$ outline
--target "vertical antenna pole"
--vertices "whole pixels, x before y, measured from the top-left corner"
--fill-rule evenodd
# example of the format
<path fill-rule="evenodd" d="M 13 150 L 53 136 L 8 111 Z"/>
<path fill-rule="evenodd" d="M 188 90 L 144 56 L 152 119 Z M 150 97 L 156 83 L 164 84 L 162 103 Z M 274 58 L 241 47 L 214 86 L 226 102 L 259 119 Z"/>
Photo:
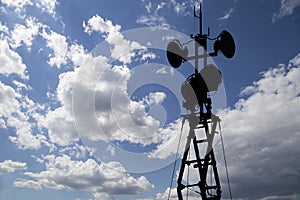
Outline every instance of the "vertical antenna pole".
<path fill-rule="evenodd" d="M 199 65 L 199 61 L 198 58 L 199 60 L 198 56 L 199 52 L 198 51 L 199 45 L 197 41 L 195 41 L 195 58 L 196 56 L 195 61 L 195 75 L 198 76 Z"/>
<path fill-rule="evenodd" d="M 198 75 L 198 68 L 199 70 L 198 61 L 198 46 L 199 48 L 197 41 L 195 37 L 195 75 Z M 194 17 L 199 18 L 196 13 L 196 8 L 194 5 Z"/>
<path fill-rule="evenodd" d="M 202 5 L 200 4 L 199 18 L 199 26 L 200 36 L 202 36 Z"/>

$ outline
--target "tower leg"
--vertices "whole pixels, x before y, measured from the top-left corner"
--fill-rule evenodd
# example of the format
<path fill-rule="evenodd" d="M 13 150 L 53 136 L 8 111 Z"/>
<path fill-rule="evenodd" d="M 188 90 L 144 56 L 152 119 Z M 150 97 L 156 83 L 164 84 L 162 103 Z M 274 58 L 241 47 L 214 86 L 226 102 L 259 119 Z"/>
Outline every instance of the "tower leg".
<path fill-rule="evenodd" d="M 182 190 L 191 188 L 198 187 L 198 192 L 201 196 L 202 200 L 214 199 L 215 200 L 220 200 L 221 196 L 221 189 L 216 162 L 212 145 L 215 133 L 216 133 L 216 128 L 219 118 L 212 114 L 210 122 L 207 118 L 204 119 L 198 124 L 197 119 L 198 119 L 195 114 L 190 114 L 187 118 L 189 121 L 190 128 L 183 156 L 178 178 L 177 183 L 178 184 L 177 189 L 178 199 L 183 200 Z M 190 183 L 184 184 L 183 181 L 183 176 L 186 165 L 190 167 L 191 163 L 194 168 L 197 168 L 199 176 L 199 180 L 197 183 L 189 184 Z M 204 128 L 205 130 L 206 139 L 198 140 L 195 133 L 195 129 L 199 129 L 197 128 Z M 192 139 L 195 153 L 195 159 L 188 160 L 188 158 L 191 143 Z M 212 171 L 214 179 L 214 184 L 209 186 L 208 172 L 209 166 L 211 166 Z M 199 144 L 207 143 L 206 154 L 201 157 L 199 148 Z M 211 132 L 209 129 L 208 123 L 212 123 Z M 200 125 L 200 127 L 196 126 Z M 195 189 L 192 190 L 195 191 Z"/>
<path fill-rule="evenodd" d="M 189 124 L 190 128 L 188 138 L 187 136 L 187 141 L 185 146 L 185 150 L 183 155 L 182 162 L 180 169 L 178 178 L 177 183 L 178 183 L 177 190 L 178 198 L 179 200 L 183 200 L 182 195 L 182 190 L 186 187 L 182 184 L 183 172 L 184 174 L 185 165 L 188 164 L 187 161 L 188 154 L 190 149 L 191 140 L 195 138 L 195 133 L 194 128 L 192 120 Z"/>

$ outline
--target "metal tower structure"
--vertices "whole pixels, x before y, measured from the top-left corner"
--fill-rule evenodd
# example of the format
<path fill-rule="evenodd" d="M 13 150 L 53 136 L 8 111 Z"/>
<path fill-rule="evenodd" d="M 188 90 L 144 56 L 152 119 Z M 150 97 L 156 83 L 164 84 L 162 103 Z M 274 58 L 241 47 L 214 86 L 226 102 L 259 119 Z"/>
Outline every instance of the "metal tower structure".
<path fill-rule="evenodd" d="M 189 131 L 182 160 L 177 182 L 177 194 L 179 200 L 183 200 L 183 190 L 186 189 L 187 195 L 189 190 L 193 191 L 199 194 L 202 200 L 220 200 L 222 192 L 217 168 L 217 164 L 214 153 L 213 144 L 217 126 L 220 125 L 220 118 L 212 113 L 212 101 L 209 97 L 208 93 L 212 91 L 217 91 L 222 79 L 221 73 L 214 65 L 207 62 L 208 57 L 212 57 L 217 56 L 220 50 L 226 58 L 232 58 L 235 52 L 235 44 L 232 35 L 227 31 L 222 31 L 219 36 L 213 39 L 209 38 L 210 32 L 209 27 L 207 35 L 202 33 L 202 9 L 200 4 L 199 16 L 194 6 L 194 17 L 199 18 L 199 34 L 189 36 L 194 42 L 195 50 L 194 48 L 195 55 L 189 57 L 187 47 L 183 48 L 178 40 L 171 41 L 167 48 L 167 56 L 171 66 L 177 68 L 184 62 L 188 60 L 195 60 L 195 73 L 186 79 L 181 88 L 181 92 L 184 99 L 182 106 L 188 110 L 190 114 L 182 115 L 184 122 L 186 119 L 189 123 Z M 189 180 L 184 180 L 184 173 L 187 169 L 187 174 L 189 177 L 189 171 L 191 165 L 196 170 L 198 175 L 197 181 L 189 184 Z M 207 53 L 207 40 L 215 40 L 212 53 Z M 201 70 L 199 72 L 199 59 L 203 61 Z M 202 138 L 199 139 L 199 134 L 196 134 L 202 130 Z M 190 155 L 193 149 L 194 156 L 191 160 Z"/>

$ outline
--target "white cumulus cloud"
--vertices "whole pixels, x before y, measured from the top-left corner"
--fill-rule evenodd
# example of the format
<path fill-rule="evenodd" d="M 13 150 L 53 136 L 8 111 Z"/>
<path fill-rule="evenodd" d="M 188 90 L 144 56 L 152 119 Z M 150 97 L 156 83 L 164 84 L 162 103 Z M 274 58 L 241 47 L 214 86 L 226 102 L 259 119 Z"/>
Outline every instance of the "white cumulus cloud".
<path fill-rule="evenodd" d="M 9 7 L 11 7 L 15 8 L 17 12 L 19 12 L 24 9 L 24 7 L 29 5 L 33 5 L 32 1 L 30 0 L 1 0 L 1 3 L 5 4 Z"/>
<path fill-rule="evenodd" d="M 52 30 L 48 31 L 45 28 L 42 33 L 42 37 L 46 40 L 47 47 L 48 47 L 53 50 L 53 55 L 49 55 L 50 59 L 48 62 L 50 66 L 56 66 L 59 68 L 63 65 L 67 64 L 68 58 L 68 44 L 65 36 L 60 34 L 53 31 Z"/>
<path fill-rule="evenodd" d="M 11 32 L 11 38 L 10 36 L 11 46 L 14 48 L 16 48 L 22 45 L 23 42 L 30 50 L 30 46 L 31 48 L 34 37 L 39 33 L 39 30 L 41 26 L 41 24 L 37 22 L 38 21 L 34 18 L 30 17 L 26 19 L 25 22 L 26 25 L 20 24 L 15 24 L 14 28 Z"/>
<path fill-rule="evenodd" d="M 165 200 L 167 199 L 172 200 L 176 200 L 178 199 L 177 190 L 176 188 L 172 188 L 170 192 L 170 189 L 168 188 L 162 193 L 157 193 L 155 199 L 156 200 Z M 188 191 L 188 199 L 193 200 L 197 200 L 201 197 L 198 194 L 192 191 Z M 182 196 L 185 197 L 186 197 L 187 193 L 187 190 L 185 189 L 183 190 L 182 191 Z"/>
<path fill-rule="evenodd" d="M 38 116 L 38 110 L 43 109 L 41 105 L 35 103 L 26 96 L 23 96 L 13 88 L 0 82 L 0 96 L 1 100 L 0 105 L 0 118 L 3 124 L 1 125 L 4 129 L 13 128 L 15 134 L 9 136 L 9 140 L 17 144 L 19 148 L 26 149 L 36 149 L 40 148 L 42 143 L 46 139 L 44 135 L 40 134 L 34 134 L 32 130 L 35 125 L 34 121 L 30 121 L 30 117 L 34 118 Z"/>
<path fill-rule="evenodd" d="M 100 15 L 95 15 L 86 22 L 83 22 L 83 26 L 88 34 L 90 34 L 95 31 L 101 33 L 104 37 L 107 42 L 112 46 L 110 50 L 112 58 L 117 59 L 122 62 L 126 64 L 131 63 L 132 59 L 136 54 L 134 51 L 137 50 L 141 50 L 141 49 L 145 50 L 145 47 L 142 46 L 138 43 L 134 41 L 127 40 L 120 31 L 121 30 L 121 26 L 116 24 L 115 26 L 112 21 L 103 19 Z"/>
<path fill-rule="evenodd" d="M 26 65 L 23 63 L 22 58 L 18 53 L 12 50 L 9 46 L 8 42 L 5 40 L 1 40 L 0 43 L 0 64 L 1 62 L 0 69 L 0 73 L 5 75 L 7 76 L 11 74 L 18 74 L 21 78 L 25 79 L 29 79 L 28 78 L 26 70 Z"/>
<path fill-rule="evenodd" d="M 58 4 L 57 0 L 38 0 L 36 6 L 42 10 L 42 12 L 46 12 L 52 15 L 53 16 L 55 15 L 55 11 L 56 7 Z"/>
<path fill-rule="evenodd" d="M 83 46 L 75 44 L 70 45 L 66 42 L 64 46 L 67 50 L 62 53 L 67 55 L 67 59 L 73 63 L 75 67 L 72 71 L 65 72 L 59 75 L 59 83 L 56 90 L 56 100 L 60 103 L 60 107 L 47 111 L 44 118 L 39 121 L 40 126 L 47 129 L 51 141 L 60 145 L 67 145 L 78 140 L 77 131 L 81 137 L 85 137 L 94 140 L 104 140 L 108 139 L 147 144 L 158 141 L 157 137 L 147 137 L 154 134 L 159 125 L 159 121 L 150 116 L 146 111 L 145 101 L 132 101 L 127 93 L 127 85 L 132 73 L 126 65 L 112 66 L 108 63 L 108 58 L 101 55 L 97 56 L 87 53 Z M 127 44 L 133 48 L 131 45 L 135 43 L 127 41 L 120 32 L 118 27 L 113 25 L 109 20 L 103 20 L 100 16 L 95 16 L 89 20 L 88 25 L 85 25 L 87 32 L 92 31 L 105 31 L 104 28 L 108 28 L 107 35 L 118 35 L 119 44 Z M 161 95 L 151 99 L 151 101 L 157 101 L 161 102 Z M 47 38 L 51 35 L 45 33 Z M 109 41 L 112 45 L 115 41 Z M 132 52 L 129 52 L 131 58 Z M 130 134 L 124 134 L 124 131 Z"/>
<path fill-rule="evenodd" d="M 26 170 L 27 168 L 27 163 L 20 162 L 16 162 L 11 160 L 4 160 L 6 161 L 0 162 L 0 174 L 9 173 L 16 172 L 14 171 L 21 170 Z"/>
<path fill-rule="evenodd" d="M 61 189 L 84 190 L 92 192 L 97 196 L 101 196 L 101 194 L 111 195 L 124 194 L 136 194 L 148 191 L 155 187 L 143 176 L 135 178 L 128 174 L 120 163 L 116 162 L 104 163 L 99 164 L 91 159 L 84 161 L 72 160 L 69 156 L 65 155 L 57 157 L 53 155 L 45 156 L 46 164 L 46 170 L 37 173 L 31 172 L 25 172 L 24 175 L 28 176 L 28 179 L 18 179 L 14 182 L 14 186 L 35 189 L 47 188 L 56 189 Z"/>

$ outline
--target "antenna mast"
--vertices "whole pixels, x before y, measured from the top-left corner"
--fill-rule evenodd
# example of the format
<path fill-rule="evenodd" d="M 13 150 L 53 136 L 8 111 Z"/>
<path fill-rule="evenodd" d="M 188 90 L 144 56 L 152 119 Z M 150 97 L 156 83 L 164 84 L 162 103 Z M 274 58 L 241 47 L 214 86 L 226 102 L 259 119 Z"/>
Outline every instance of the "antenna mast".
<path fill-rule="evenodd" d="M 220 118 L 212 113 L 212 102 L 207 93 L 217 90 L 222 81 L 221 72 L 212 64 L 207 64 L 207 58 L 217 56 L 220 50 L 226 58 L 232 58 L 235 52 L 235 44 L 232 35 L 227 31 L 222 31 L 219 36 L 213 39 L 209 38 L 210 32 L 209 27 L 207 35 L 202 33 L 202 7 L 200 3 L 199 15 L 196 14 L 196 9 L 194 6 L 194 17 L 199 19 L 199 33 L 195 35 L 191 34 L 190 36 L 194 41 L 195 51 L 195 55 L 189 57 L 187 48 L 182 49 L 182 46 L 177 39 L 169 43 L 167 49 L 167 57 L 172 67 L 177 68 L 184 62 L 188 60 L 195 60 L 195 73 L 188 77 L 181 87 L 181 92 L 184 99 L 182 106 L 188 110 L 189 114 L 182 115 L 184 121 L 188 119 L 189 125 L 189 131 L 179 172 L 177 183 L 177 194 L 179 200 L 183 200 L 183 196 L 182 191 L 186 189 L 187 199 L 189 190 L 200 194 L 202 200 L 220 200 L 222 192 L 217 168 L 217 164 L 213 149 L 213 141 L 216 133 L 216 129 L 220 122 Z M 189 176 L 190 166 L 197 171 L 198 175 L 197 181 L 193 183 L 189 183 Z M 212 53 L 207 53 L 207 40 L 215 40 Z M 202 68 L 199 73 L 199 59 L 203 59 Z M 187 167 L 187 181 L 182 177 Z M 200 129 L 202 133 L 201 139 L 198 139 Z M 191 159 L 191 150 L 195 150 Z M 203 52 L 199 54 L 199 47 Z"/>

